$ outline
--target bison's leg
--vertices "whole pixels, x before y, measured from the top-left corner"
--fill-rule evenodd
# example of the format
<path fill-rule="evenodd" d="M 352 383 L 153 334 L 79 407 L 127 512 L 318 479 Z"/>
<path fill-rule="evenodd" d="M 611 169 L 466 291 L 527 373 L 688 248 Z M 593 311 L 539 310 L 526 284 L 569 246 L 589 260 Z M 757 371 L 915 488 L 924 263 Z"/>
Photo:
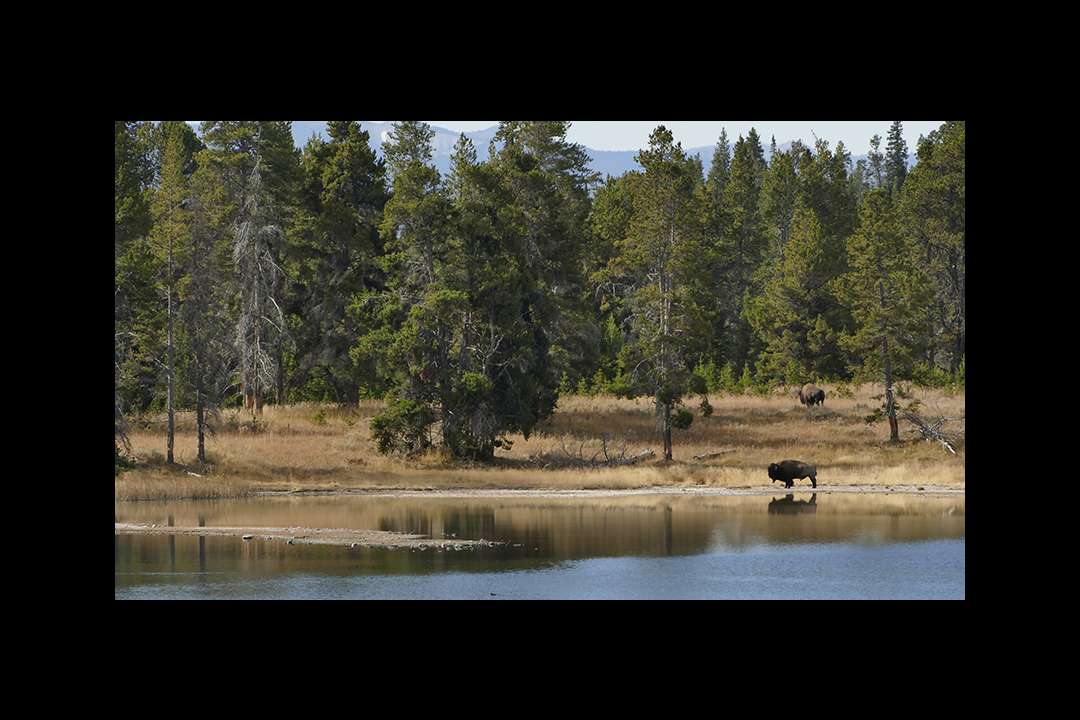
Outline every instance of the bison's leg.
<path fill-rule="evenodd" d="M 785 481 L 785 487 L 790 489 L 793 485 L 793 481 L 794 480 L 790 479 Z"/>
<path fill-rule="evenodd" d="M 810 478 L 812 482 L 812 486 L 816 489 L 816 475 L 810 475 Z"/>

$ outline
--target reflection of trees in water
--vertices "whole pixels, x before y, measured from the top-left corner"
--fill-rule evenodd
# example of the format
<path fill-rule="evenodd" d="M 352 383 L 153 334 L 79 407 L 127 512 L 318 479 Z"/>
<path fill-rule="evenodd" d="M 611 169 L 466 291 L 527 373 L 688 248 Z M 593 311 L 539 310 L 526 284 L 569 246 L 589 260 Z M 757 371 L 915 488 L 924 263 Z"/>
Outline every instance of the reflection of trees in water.
<path fill-rule="evenodd" d="M 819 543 L 875 540 L 885 542 L 964 537 L 964 502 L 962 498 L 863 498 L 797 493 L 782 497 L 631 496 L 607 498 L 489 498 L 485 499 L 425 498 L 323 498 L 286 503 L 258 501 L 117 506 L 118 522 L 161 522 L 166 509 L 175 509 L 175 526 L 212 525 L 359 527 L 425 534 L 434 538 L 491 539 L 509 542 L 506 546 L 465 551 L 421 552 L 354 549 L 208 537 L 119 535 L 113 538 L 116 569 L 137 567 L 188 572 L 237 568 L 344 573 L 399 573 L 534 568 L 543 563 L 593 557 L 687 555 L 702 553 L 717 545 L 738 548 L 756 544 Z"/>

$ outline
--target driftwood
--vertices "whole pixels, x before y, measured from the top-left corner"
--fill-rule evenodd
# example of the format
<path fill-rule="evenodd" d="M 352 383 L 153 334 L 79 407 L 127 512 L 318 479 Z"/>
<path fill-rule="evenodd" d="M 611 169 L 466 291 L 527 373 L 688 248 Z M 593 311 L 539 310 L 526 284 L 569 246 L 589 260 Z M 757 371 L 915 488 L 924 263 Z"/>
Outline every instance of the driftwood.
<path fill-rule="evenodd" d="M 608 450 L 608 435 L 602 437 L 602 447 L 586 460 L 583 451 L 586 440 L 582 440 L 577 451 L 572 453 L 566 448 L 565 441 L 561 441 L 562 455 L 550 454 L 533 455 L 528 459 L 535 464 L 541 464 L 545 469 L 555 467 L 609 467 L 630 465 L 651 458 L 655 456 L 654 450 L 648 449 L 628 456 L 625 439 L 618 453 L 614 454 Z"/>
<path fill-rule="evenodd" d="M 693 456 L 693 459 L 700 461 L 715 458 L 728 453 L 735 452 L 735 449 L 725 449 L 719 451 L 697 455 Z"/>
<path fill-rule="evenodd" d="M 936 441 L 952 454 L 956 454 L 953 444 L 954 439 L 940 430 L 941 426 L 948 421 L 962 418 L 941 417 L 930 421 L 911 411 L 903 411 L 902 417 L 915 426 L 926 441 Z"/>

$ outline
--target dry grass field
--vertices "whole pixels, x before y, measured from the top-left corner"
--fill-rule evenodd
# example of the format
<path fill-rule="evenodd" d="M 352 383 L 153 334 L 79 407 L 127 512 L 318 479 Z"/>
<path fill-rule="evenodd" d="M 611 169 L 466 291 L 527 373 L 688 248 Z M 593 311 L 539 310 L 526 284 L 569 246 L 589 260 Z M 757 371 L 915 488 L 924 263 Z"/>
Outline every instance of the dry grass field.
<path fill-rule="evenodd" d="M 340 490 L 365 488 L 404 489 L 621 489 L 660 486 L 772 487 L 765 471 L 769 463 L 791 458 L 817 465 L 819 488 L 840 485 L 904 487 L 931 486 L 964 487 L 964 441 L 959 441 L 954 456 L 937 444 L 925 442 L 907 422 L 900 420 L 902 443 L 888 444 L 888 423 L 868 426 L 863 419 L 879 403 L 870 397 L 881 392 L 881 386 L 859 385 L 849 398 L 838 397 L 834 386 L 824 385 L 828 396 L 824 407 L 804 408 L 792 394 L 780 392 L 768 397 L 711 395 L 712 417 L 702 417 L 692 399 L 696 419 L 688 430 L 674 430 L 674 460 L 668 464 L 656 458 L 628 466 L 599 468 L 559 467 L 567 452 L 590 461 L 601 448 L 606 435 L 610 453 L 625 448 L 628 456 L 649 448 L 661 452 L 650 400 L 627 400 L 606 396 L 562 398 L 554 415 L 538 427 L 528 440 L 516 434 L 511 450 L 498 450 L 492 464 L 461 463 L 435 453 L 409 460 L 378 455 L 369 434 L 369 420 L 380 409 L 380 402 L 366 401 L 355 407 L 309 404 L 265 408 L 260 433 L 245 428 L 243 411 L 227 410 L 225 427 L 207 439 L 208 466 L 197 466 L 194 414 L 178 413 L 174 467 L 165 465 L 165 415 L 134 423 L 129 437 L 138 465 L 114 480 L 117 500 L 231 497 L 258 491 Z M 965 398 L 935 390 L 915 389 L 925 417 L 963 418 Z M 947 422 L 945 432 L 963 435 L 963 419 Z M 696 462 L 692 456 L 720 452 L 720 456 Z M 796 488 L 809 487 L 808 481 L 796 481 Z"/>

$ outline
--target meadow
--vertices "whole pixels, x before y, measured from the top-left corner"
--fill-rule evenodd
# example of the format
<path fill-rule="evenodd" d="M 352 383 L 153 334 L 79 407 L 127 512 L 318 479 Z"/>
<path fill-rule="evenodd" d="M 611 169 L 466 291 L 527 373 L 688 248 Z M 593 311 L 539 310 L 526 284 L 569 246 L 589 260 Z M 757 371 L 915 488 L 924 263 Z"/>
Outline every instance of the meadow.
<path fill-rule="evenodd" d="M 379 455 L 370 436 L 369 420 L 382 406 L 381 401 L 365 401 L 350 407 L 312 403 L 266 407 L 255 431 L 243 409 L 225 409 L 215 435 L 207 437 L 207 465 L 197 465 L 194 413 L 176 413 L 175 466 L 165 464 L 165 414 L 134 419 L 129 437 L 137 466 L 115 477 L 116 500 L 236 497 L 263 491 L 514 489 L 576 490 L 663 487 L 783 488 L 766 477 L 768 463 L 792 458 L 817 465 L 819 490 L 835 486 L 896 489 L 965 488 L 964 394 L 919 388 L 913 391 L 924 417 L 954 417 L 941 428 L 957 439 L 955 456 L 940 445 L 923 440 L 912 425 L 901 419 L 901 443 L 888 443 L 888 423 L 867 424 L 866 417 L 879 405 L 882 386 L 870 384 L 847 388 L 824 384 L 828 397 L 823 407 L 800 406 L 792 388 L 775 390 L 771 395 L 709 395 L 713 415 L 704 418 L 695 398 L 686 400 L 696 416 L 688 430 L 674 430 L 674 460 L 664 463 L 651 400 L 599 396 L 571 396 L 560 398 L 556 412 L 527 438 L 511 434 L 512 447 L 497 450 L 494 463 L 484 464 L 455 461 L 436 451 L 412 458 Z M 627 458 L 652 448 L 654 457 L 633 464 L 603 467 L 582 466 L 604 460 L 604 441 L 611 457 L 624 450 Z M 796 481 L 796 490 L 809 489 L 809 481 Z"/>

